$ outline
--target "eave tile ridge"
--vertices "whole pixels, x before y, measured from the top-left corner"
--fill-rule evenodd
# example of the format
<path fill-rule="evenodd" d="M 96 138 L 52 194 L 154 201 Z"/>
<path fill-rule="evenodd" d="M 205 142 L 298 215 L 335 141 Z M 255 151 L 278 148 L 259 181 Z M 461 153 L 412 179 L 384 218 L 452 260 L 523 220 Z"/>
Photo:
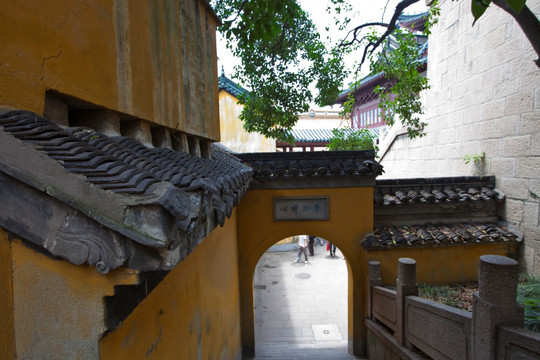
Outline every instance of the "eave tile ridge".
<path fill-rule="evenodd" d="M 218 90 L 224 90 L 231 94 L 232 95 L 237 98 L 241 95 L 245 93 L 249 93 L 250 92 L 237 84 L 222 73 L 218 79 Z"/>
<path fill-rule="evenodd" d="M 408 247 L 443 246 L 447 246 L 463 244 L 471 244 L 516 242 L 520 243 L 521 239 L 503 226 L 495 223 L 455 223 L 451 224 L 438 224 L 387 226 L 379 226 L 374 229 L 373 233 L 367 235 L 361 243 L 365 249 L 387 249 Z"/>
<path fill-rule="evenodd" d="M 375 206 L 408 206 L 420 204 L 448 204 L 473 201 L 492 201 L 501 202 L 505 200 L 505 195 L 499 190 L 495 188 L 495 178 L 491 176 L 473 177 L 475 176 L 462 176 L 460 177 L 426 178 L 401 179 L 377 180 L 374 192 L 374 200 Z"/>
<path fill-rule="evenodd" d="M 355 96 L 359 96 L 363 91 L 369 90 L 372 92 L 373 85 L 387 81 L 385 77 L 385 72 L 380 72 L 375 74 L 370 74 L 365 77 L 360 81 L 358 85 L 342 91 L 338 96 L 335 103 L 341 103 L 346 101 L 349 93 L 354 92 Z"/>
<path fill-rule="evenodd" d="M 218 148 L 212 147 L 211 158 L 205 160 L 186 153 L 163 148 L 149 148 L 134 139 L 123 137 L 109 137 L 87 128 L 75 127 L 64 129 L 32 112 L 24 111 L 13 111 L 0 116 L 0 131 L 32 146 L 35 150 L 44 154 L 50 159 L 55 161 L 68 172 L 81 175 L 85 182 L 112 194 L 117 194 L 118 203 L 127 206 L 134 206 L 135 212 L 143 216 L 140 209 L 147 205 L 159 204 L 176 219 L 176 226 L 183 235 L 191 238 L 190 243 L 194 246 L 200 242 L 207 232 L 214 228 L 217 224 L 223 225 L 226 218 L 231 216 L 233 209 L 247 192 L 252 177 L 252 169 L 233 156 Z M 179 244 L 167 244 L 178 240 L 162 239 L 168 243 L 148 241 L 135 237 L 134 240 L 148 246 L 162 247 L 166 245 L 173 248 Z M 122 232 L 122 226 L 116 219 L 115 229 Z M 77 203 L 84 203 L 85 199 L 79 199 Z"/>
<path fill-rule="evenodd" d="M 383 172 L 382 167 L 378 162 L 374 160 L 374 152 L 370 150 L 366 151 L 330 151 L 296 152 L 252 153 L 238 154 L 240 159 L 249 165 L 253 169 L 255 178 L 265 178 L 270 179 L 289 178 L 296 177 L 298 178 L 338 176 L 337 177 L 348 175 L 358 177 L 374 178 Z"/>
<path fill-rule="evenodd" d="M 332 129 L 292 129 L 287 133 L 294 137 L 295 142 L 327 142 L 333 136 Z"/>
<path fill-rule="evenodd" d="M 416 14 L 400 14 L 398 18 L 398 23 L 401 24 L 407 24 L 415 22 L 419 20 L 425 20 L 429 14 L 429 12 L 427 11 L 422 13 Z"/>

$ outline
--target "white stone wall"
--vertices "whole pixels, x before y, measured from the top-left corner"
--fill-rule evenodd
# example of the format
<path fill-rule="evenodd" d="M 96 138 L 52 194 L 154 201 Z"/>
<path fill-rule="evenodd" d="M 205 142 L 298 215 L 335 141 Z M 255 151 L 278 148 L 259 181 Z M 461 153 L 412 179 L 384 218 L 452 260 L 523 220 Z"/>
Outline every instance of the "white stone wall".
<path fill-rule="evenodd" d="M 382 156 L 381 162 L 386 172 L 383 178 L 451 176 L 456 175 L 472 175 L 476 170 L 472 164 L 466 165 L 462 156 L 485 151 L 484 173 L 496 175 L 497 185 L 507 196 L 505 208 L 501 216 L 507 220 L 511 230 L 523 235 L 525 242 L 525 248 L 522 262 L 530 273 L 540 274 L 540 226 L 539 222 L 540 192 L 540 70 L 533 62 L 537 56 L 516 22 L 507 13 L 492 5 L 478 22 L 472 27 L 473 18 L 470 11 L 470 0 L 441 0 L 441 18 L 429 39 L 428 77 L 432 88 L 425 94 L 427 134 L 424 138 L 411 140 L 406 135 L 387 136 L 380 148 L 389 148 Z M 540 0 L 528 0 L 527 4 L 536 15 L 540 15 Z"/>

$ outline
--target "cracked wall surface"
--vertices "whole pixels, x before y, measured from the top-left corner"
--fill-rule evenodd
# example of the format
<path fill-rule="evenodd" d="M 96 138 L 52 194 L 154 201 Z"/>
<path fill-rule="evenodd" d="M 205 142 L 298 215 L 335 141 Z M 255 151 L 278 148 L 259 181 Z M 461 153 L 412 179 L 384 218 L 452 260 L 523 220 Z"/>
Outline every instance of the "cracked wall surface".
<path fill-rule="evenodd" d="M 3 5 L 0 20 L 4 29 L 0 36 L 2 47 L 0 59 L 0 107 L 33 111 L 41 115 L 43 111 L 46 91 L 54 91 L 105 108 L 184 132 L 212 140 L 219 140 L 219 131 L 215 36 L 218 20 L 204 0 L 174 1 L 129 2 L 109 0 L 76 1 L 72 0 L 56 0 L 53 4 L 28 0 L 16 0 Z"/>

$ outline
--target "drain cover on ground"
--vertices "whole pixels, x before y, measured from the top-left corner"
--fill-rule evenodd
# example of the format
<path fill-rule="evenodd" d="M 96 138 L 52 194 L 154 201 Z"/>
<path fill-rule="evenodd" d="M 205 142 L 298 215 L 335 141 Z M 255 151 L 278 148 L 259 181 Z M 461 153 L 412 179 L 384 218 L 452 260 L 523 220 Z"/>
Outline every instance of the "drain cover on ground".
<path fill-rule="evenodd" d="M 312 328 L 315 340 L 316 341 L 342 340 L 342 337 L 336 324 L 323 324 L 319 325 L 312 325 Z"/>
<path fill-rule="evenodd" d="M 311 275 L 307 273 L 299 273 L 294 275 L 296 276 L 294 277 L 301 279 L 307 279 L 311 277 Z"/>

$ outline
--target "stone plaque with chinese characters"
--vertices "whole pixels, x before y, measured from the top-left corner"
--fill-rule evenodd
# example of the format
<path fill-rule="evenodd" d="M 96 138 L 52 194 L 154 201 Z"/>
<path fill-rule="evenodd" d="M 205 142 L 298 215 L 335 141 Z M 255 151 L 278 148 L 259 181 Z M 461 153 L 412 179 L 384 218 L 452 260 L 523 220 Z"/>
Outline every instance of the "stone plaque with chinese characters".
<path fill-rule="evenodd" d="M 329 200 L 328 196 L 317 196 L 313 197 L 273 197 L 274 205 L 274 221 L 290 221 L 313 220 L 329 220 Z"/>

